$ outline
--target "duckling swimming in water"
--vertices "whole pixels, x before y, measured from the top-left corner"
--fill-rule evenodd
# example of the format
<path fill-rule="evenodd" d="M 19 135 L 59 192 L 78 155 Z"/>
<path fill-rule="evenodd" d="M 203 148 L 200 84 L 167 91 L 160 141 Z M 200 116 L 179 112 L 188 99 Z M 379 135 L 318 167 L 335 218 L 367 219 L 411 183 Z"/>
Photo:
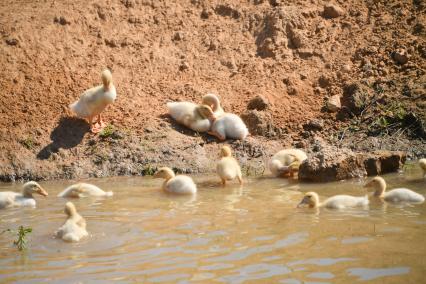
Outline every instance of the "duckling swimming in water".
<path fill-rule="evenodd" d="M 79 100 L 71 104 L 70 105 L 70 109 L 79 117 L 87 119 L 91 127 L 91 132 L 96 133 L 100 132 L 106 125 L 102 118 L 101 114 L 107 106 L 115 101 L 116 97 L 116 90 L 114 85 L 112 81 L 112 73 L 107 69 L 102 72 L 101 76 L 103 84 L 92 88 L 87 90 L 80 96 Z M 93 120 L 95 116 L 98 116 L 97 121 L 94 125 Z"/>
<path fill-rule="evenodd" d="M 110 191 L 106 192 L 94 185 L 86 183 L 78 183 L 68 187 L 60 193 L 59 192 L 58 197 L 65 197 L 78 198 L 86 196 L 102 197 L 104 196 L 106 197 L 113 196 L 113 192 Z"/>
<path fill-rule="evenodd" d="M 320 203 L 318 194 L 314 192 L 309 192 L 304 195 L 304 197 L 297 207 L 300 207 L 307 204 L 310 208 L 314 208 L 323 207 L 331 209 L 341 209 L 359 207 L 364 207 L 369 204 L 369 200 L 367 195 L 363 197 L 356 197 L 348 195 L 339 195 L 333 196 L 325 200 L 324 202 Z"/>
<path fill-rule="evenodd" d="M 423 203 L 425 199 L 424 196 L 409 189 L 405 188 L 399 188 L 393 189 L 387 192 L 386 191 L 386 184 L 385 180 L 381 177 L 378 176 L 373 178 L 370 182 L 366 183 L 364 187 L 368 188 L 372 188 L 375 190 L 374 197 L 380 198 L 388 202 L 399 203 L 399 202 L 406 203 Z"/>
<path fill-rule="evenodd" d="M 272 157 L 269 163 L 269 168 L 272 174 L 277 177 L 293 177 L 295 173 L 297 173 L 300 165 L 303 161 L 307 159 L 307 156 L 305 152 L 299 149 L 286 149 L 278 152 Z"/>
<path fill-rule="evenodd" d="M 48 196 L 47 191 L 42 188 L 36 181 L 31 181 L 24 184 L 22 189 L 22 193 L 12 192 L 8 191 L 4 192 L 0 192 L 0 209 L 12 207 L 25 206 L 29 206 L 34 207 L 36 206 L 36 202 L 32 194 L 38 194 L 42 196 Z"/>
<path fill-rule="evenodd" d="M 177 194 L 194 194 L 197 192 L 197 188 L 191 177 L 183 175 L 178 175 L 176 176 L 172 169 L 166 167 L 162 167 L 154 174 L 153 178 L 161 178 L 165 179 L 162 186 L 163 191 L 170 193 Z"/>
<path fill-rule="evenodd" d="M 420 159 L 418 163 L 419 163 L 419 165 L 423 172 L 423 177 L 426 177 L 426 159 L 424 158 L 422 159 Z"/>
<path fill-rule="evenodd" d="M 227 138 L 244 140 L 247 136 L 249 134 L 246 126 L 240 117 L 234 114 L 230 113 L 226 113 L 219 117 L 216 116 L 210 106 L 204 105 L 199 106 L 199 111 L 203 116 L 209 120 L 212 126 L 208 133 L 212 135 L 217 137 L 221 141 L 228 139 Z"/>
<path fill-rule="evenodd" d="M 236 178 L 237 178 L 241 186 L 243 182 L 242 178 L 241 169 L 236 159 L 232 157 L 232 153 L 230 147 L 226 146 L 223 146 L 220 151 L 220 154 L 221 158 L 217 164 L 217 172 L 221 179 L 223 186 L 225 186 L 227 180 L 232 180 Z"/>
<path fill-rule="evenodd" d="M 61 238 L 65 241 L 70 242 L 78 242 L 82 238 L 88 236 L 88 233 L 86 229 L 86 222 L 84 218 L 77 212 L 75 205 L 71 202 L 67 202 L 64 211 L 67 216 L 66 222 L 55 232 L 56 237 Z"/>

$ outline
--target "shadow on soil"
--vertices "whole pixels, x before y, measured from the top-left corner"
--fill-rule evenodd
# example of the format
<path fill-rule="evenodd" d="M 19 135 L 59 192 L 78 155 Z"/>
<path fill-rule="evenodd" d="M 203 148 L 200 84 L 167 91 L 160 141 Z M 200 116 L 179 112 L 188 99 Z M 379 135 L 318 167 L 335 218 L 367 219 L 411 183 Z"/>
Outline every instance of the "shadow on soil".
<path fill-rule="evenodd" d="M 89 132 L 90 128 L 86 121 L 78 118 L 72 117 L 62 117 L 59 122 L 55 129 L 51 133 L 49 138 L 53 141 L 46 146 L 37 154 L 37 158 L 41 160 L 47 159 L 54 153 L 58 152 L 61 148 L 65 149 L 69 149 L 74 147 L 80 144 L 86 132 Z"/>

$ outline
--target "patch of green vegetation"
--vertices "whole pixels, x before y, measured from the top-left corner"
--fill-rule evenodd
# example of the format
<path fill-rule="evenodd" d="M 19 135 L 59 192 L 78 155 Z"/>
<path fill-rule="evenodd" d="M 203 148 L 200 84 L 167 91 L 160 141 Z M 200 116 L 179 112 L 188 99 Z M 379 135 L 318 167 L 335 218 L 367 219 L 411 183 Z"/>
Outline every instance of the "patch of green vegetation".
<path fill-rule="evenodd" d="M 2 233 L 9 232 L 15 234 L 16 234 L 17 238 L 13 243 L 18 249 L 20 251 L 24 250 L 27 246 L 28 241 L 27 236 L 32 232 L 32 228 L 30 227 L 28 227 L 26 228 L 21 225 L 20 227 L 19 225 L 18 231 L 13 231 L 15 230 L 8 229 L 2 232 Z"/>
<path fill-rule="evenodd" d="M 148 165 L 142 169 L 142 175 L 143 175 L 146 176 L 144 175 L 150 176 L 154 175 L 157 169 L 156 168 L 151 166 L 152 165 Z"/>
<path fill-rule="evenodd" d="M 99 134 L 100 137 L 105 139 L 106 138 L 110 137 L 114 134 L 115 130 L 113 126 L 110 124 L 108 125 L 104 128 L 102 130 Z"/>
<path fill-rule="evenodd" d="M 34 139 L 30 136 L 24 139 L 19 141 L 24 147 L 30 150 L 34 148 L 35 144 L 35 143 Z"/>

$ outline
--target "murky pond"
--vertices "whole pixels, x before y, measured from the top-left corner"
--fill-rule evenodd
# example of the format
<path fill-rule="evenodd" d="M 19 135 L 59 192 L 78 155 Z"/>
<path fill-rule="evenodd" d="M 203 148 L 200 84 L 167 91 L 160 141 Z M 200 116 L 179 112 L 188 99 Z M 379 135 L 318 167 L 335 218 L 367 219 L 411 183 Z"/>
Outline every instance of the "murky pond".
<path fill-rule="evenodd" d="M 322 198 L 341 193 L 363 196 L 362 180 L 324 184 L 300 184 L 282 179 L 263 178 L 249 179 L 244 187 L 235 186 L 220 188 L 216 176 L 195 178 L 200 190 L 195 198 L 164 195 L 158 188 L 162 181 L 143 177 L 87 180 L 113 192 L 115 197 L 99 199 L 87 198 L 74 201 L 81 214 L 86 218 L 91 236 L 78 243 L 70 244 L 52 237 L 53 232 L 64 222 L 63 206 L 67 200 L 55 197 L 59 192 L 73 181 L 41 182 L 50 194 L 48 198 L 37 197 L 37 209 L 9 209 L 0 211 L 0 231 L 22 225 L 33 227 L 28 250 L 20 253 L 13 245 L 14 236 L 7 233 L 0 235 L 0 283 L 45 281 L 52 283 L 94 283 L 105 281 L 151 283 L 223 282 L 228 283 L 349 283 L 363 281 L 379 283 L 422 283 L 426 274 L 426 204 L 411 206 L 398 206 L 374 202 L 366 209 L 338 211 L 295 208 L 305 191 L 316 190 Z M 405 186 L 426 195 L 426 180 L 421 180 L 419 171 L 412 169 L 409 173 L 386 176 L 389 186 Z M 21 184 L 0 184 L 0 190 L 19 190 Z"/>

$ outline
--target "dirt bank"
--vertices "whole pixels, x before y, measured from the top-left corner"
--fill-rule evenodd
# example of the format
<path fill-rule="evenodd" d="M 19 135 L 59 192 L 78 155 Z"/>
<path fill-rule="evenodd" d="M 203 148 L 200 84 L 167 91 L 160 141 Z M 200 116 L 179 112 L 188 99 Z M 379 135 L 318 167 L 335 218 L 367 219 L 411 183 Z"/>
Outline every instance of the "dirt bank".
<path fill-rule="evenodd" d="M 189 172 L 210 172 L 219 147 L 212 137 L 199 135 L 181 128 L 171 122 L 166 113 L 165 102 L 173 100 L 199 100 L 204 93 L 213 92 L 220 96 L 226 111 L 246 114 L 248 101 L 260 94 L 270 102 L 266 110 L 248 116 L 258 131 L 245 142 L 231 142 L 248 171 L 261 171 L 263 162 L 276 150 L 286 146 L 310 147 L 310 138 L 317 136 L 332 144 L 357 150 L 387 149 L 409 151 L 409 157 L 426 156 L 425 128 L 426 122 L 426 49 L 425 4 L 421 1 L 338 1 L 331 5 L 326 1 L 284 1 L 274 0 L 186 1 L 134 0 L 90 1 L 6 1 L 0 3 L 0 165 L 0 180 L 71 178 L 96 176 L 146 174 L 159 165 L 167 165 Z M 114 131 L 104 138 L 88 133 L 88 124 L 70 117 L 67 107 L 81 92 L 99 82 L 100 71 L 106 67 L 112 70 L 118 94 L 117 102 L 105 112 L 107 120 L 113 124 Z M 333 96 L 341 98 L 342 108 L 336 112 L 327 112 L 326 103 Z"/>

